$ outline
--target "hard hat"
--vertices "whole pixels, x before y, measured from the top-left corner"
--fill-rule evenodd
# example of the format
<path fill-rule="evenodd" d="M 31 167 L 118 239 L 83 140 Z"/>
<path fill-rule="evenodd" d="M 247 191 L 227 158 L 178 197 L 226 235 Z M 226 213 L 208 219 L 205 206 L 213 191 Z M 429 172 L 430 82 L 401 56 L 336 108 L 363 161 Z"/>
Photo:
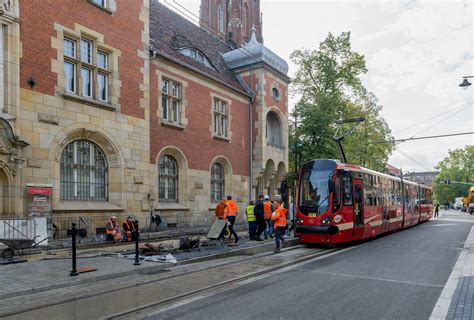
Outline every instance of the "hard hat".
<path fill-rule="evenodd" d="M 266 200 L 270 199 L 270 196 L 269 195 L 265 195 L 264 198 Z"/>
<path fill-rule="evenodd" d="M 116 219 L 116 216 L 112 216 L 109 218 L 113 219 Z"/>

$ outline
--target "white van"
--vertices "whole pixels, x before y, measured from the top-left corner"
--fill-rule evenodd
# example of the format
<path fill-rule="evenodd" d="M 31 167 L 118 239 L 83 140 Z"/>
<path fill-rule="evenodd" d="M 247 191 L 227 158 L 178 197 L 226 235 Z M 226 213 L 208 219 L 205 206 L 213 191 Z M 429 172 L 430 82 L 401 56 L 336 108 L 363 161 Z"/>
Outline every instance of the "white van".
<path fill-rule="evenodd" d="M 463 203 L 462 199 L 464 198 L 461 197 L 457 197 L 456 199 L 455 197 L 454 208 L 456 210 L 461 210 L 463 207 Z"/>

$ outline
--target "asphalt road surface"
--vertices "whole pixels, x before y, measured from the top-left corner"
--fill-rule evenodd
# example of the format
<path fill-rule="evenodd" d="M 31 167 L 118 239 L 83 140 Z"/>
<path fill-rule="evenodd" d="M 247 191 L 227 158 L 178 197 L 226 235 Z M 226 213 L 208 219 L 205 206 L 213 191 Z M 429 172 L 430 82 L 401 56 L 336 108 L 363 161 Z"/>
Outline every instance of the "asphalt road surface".
<path fill-rule="evenodd" d="M 286 272 L 252 282 L 218 294 L 198 300 L 162 312 L 158 310 L 146 319 L 362 319 L 428 319 L 460 253 L 472 225 L 466 221 L 444 221 L 439 219 L 359 245 L 352 249 L 333 256 L 303 265 Z"/>

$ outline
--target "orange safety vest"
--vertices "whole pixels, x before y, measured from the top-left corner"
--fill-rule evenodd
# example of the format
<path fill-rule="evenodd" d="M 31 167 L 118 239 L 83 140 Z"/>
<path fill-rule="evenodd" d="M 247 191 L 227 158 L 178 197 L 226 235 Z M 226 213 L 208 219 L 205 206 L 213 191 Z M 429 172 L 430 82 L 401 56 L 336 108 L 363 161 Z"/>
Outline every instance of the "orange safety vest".
<path fill-rule="evenodd" d="M 122 225 L 122 234 L 128 238 L 128 241 L 132 241 L 132 237 L 135 230 L 134 222 L 132 221 L 125 220 Z"/>
<path fill-rule="evenodd" d="M 271 206 L 271 202 L 269 201 L 264 201 L 263 205 L 264 207 L 264 218 L 266 219 L 270 219 L 272 215 Z"/>
<path fill-rule="evenodd" d="M 109 235 L 115 235 L 115 234 L 117 231 L 118 227 L 118 223 L 116 222 L 117 221 L 113 222 L 109 220 L 106 227 L 106 234 Z"/>
<path fill-rule="evenodd" d="M 275 211 L 272 215 L 272 219 L 274 222 L 274 226 L 275 228 L 280 227 L 285 227 L 286 225 L 286 215 L 287 209 L 285 209 L 280 207 L 275 210 Z"/>
<path fill-rule="evenodd" d="M 226 203 L 226 205 L 224 213 L 224 219 L 225 219 L 229 216 L 237 216 L 238 212 L 238 208 L 234 201 L 232 200 L 228 200 Z"/>

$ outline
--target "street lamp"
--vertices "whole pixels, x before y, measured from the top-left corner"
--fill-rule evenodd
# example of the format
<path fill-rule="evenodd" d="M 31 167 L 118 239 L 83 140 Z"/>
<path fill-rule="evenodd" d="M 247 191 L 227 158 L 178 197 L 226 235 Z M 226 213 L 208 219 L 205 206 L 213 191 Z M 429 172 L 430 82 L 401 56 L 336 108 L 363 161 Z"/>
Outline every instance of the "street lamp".
<path fill-rule="evenodd" d="M 463 80 L 461 84 L 458 85 L 465 90 L 467 90 L 470 85 L 471 87 L 471 83 L 466 79 L 469 78 L 474 78 L 474 76 L 465 76 L 464 75 Z"/>

